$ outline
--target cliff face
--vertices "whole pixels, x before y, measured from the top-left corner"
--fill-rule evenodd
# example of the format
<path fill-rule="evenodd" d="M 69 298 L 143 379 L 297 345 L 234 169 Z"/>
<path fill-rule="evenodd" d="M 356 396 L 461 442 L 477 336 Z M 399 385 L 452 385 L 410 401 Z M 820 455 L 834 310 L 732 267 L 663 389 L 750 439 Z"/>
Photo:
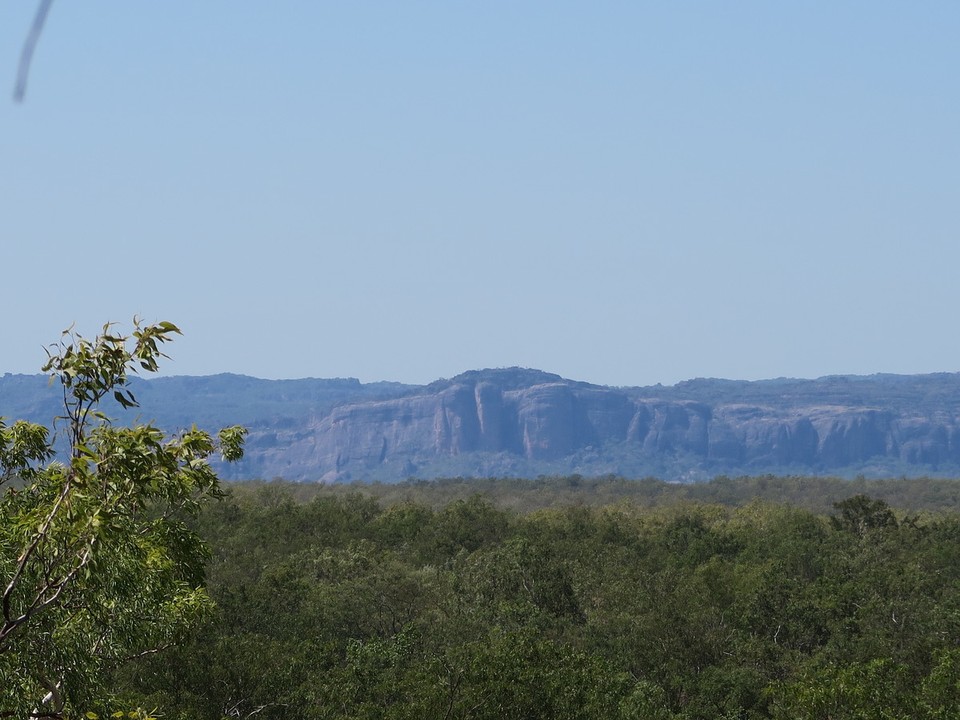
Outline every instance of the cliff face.
<path fill-rule="evenodd" d="M 879 386 L 858 387 L 860 395 L 840 397 L 827 384 L 809 384 L 802 393 L 779 392 L 772 386 L 753 402 L 744 402 L 736 387 L 706 401 L 692 400 L 668 387 L 660 391 L 602 388 L 543 374 L 518 383 L 509 370 L 467 374 L 401 398 L 343 404 L 265 448 L 257 431 L 250 438 L 251 470 L 259 466 L 267 477 L 271 466 L 279 469 L 275 474 L 307 480 L 393 479 L 440 474 L 538 474 L 555 472 L 657 474 L 672 470 L 684 477 L 704 477 L 719 473 L 784 472 L 852 473 L 862 471 L 884 474 L 935 472 L 960 468 L 960 382 L 957 376 L 937 377 L 945 395 L 936 394 L 934 402 L 898 403 L 896 408 L 882 406 Z"/>
<path fill-rule="evenodd" d="M 135 414 L 173 431 L 192 415 L 211 428 L 241 422 L 251 429 L 245 461 L 223 471 L 232 477 L 281 477 L 302 481 L 385 480 L 444 475 L 535 475 L 557 473 L 655 475 L 669 479 L 694 479 L 724 473 L 790 472 L 887 475 L 933 473 L 960 475 L 960 375 L 837 377 L 812 381 L 778 380 L 751 383 L 701 379 L 666 388 L 609 388 L 575 382 L 530 369 L 472 371 L 428 386 L 365 385 L 349 380 L 268 381 L 228 376 L 159 379 L 136 388 L 143 405 Z M 45 380 L 24 376 L 0 377 L 0 416 L 33 418 L 50 404 L 43 395 Z"/>

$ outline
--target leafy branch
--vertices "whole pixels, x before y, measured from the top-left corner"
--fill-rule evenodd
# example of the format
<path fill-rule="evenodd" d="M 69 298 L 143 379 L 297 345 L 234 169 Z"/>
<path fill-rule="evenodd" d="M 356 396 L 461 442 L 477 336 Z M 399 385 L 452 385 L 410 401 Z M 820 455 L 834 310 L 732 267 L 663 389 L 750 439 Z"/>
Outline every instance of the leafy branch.
<path fill-rule="evenodd" d="M 56 717 L 96 706 L 103 700 L 103 675 L 121 662 L 150 655 L 176 642 L 188 628 L 210 611 L 211 601 L 202 587 L 205 547 L 183 522 L 183 516 L 198 512 L 204 501 L 220 497 L 219 480 L 207 460 L 218 448 L 226 461 L 242 458 L 245 430 L 239 427 L 223 429 L 216 438 L 195 427 L 169 437 L 151 424 L 117 428 L 98 407 L 111 395 L 124 409 L 138 405 L 128 386 L 132 374 L 157 371 L 163 344 L 181 332 L 172 322 L 143 325 L 135 317 L 131 334 L 119 334 L 110 323 L 91 341 L 68 329 L 49 351 L 43 370 L 62 386 L 64 414 L 58 418 L 69 446 L 68 461 L 47 463 L 55 454 L 47 428 L 20 421 L 8 427 L 0 419 L 0 486 L 8 484 L 0 500 L 0 611 L 0 716 Z"/>

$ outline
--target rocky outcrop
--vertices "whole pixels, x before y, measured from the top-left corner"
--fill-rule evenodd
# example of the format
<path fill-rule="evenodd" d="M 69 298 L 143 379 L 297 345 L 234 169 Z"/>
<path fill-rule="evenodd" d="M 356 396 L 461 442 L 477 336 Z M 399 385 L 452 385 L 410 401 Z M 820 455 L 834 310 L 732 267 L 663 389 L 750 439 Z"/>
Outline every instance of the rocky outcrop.
<path fill-rule="evenodd" d="M 384 480 L 445 475 L 532 475 L 557 473 L 655 475 L 671 479 L 706 477 L 722 473 L 794 472 L 842 474 L 960 474 L 960 375 L 838 377 L 815 380 L 775 380 L 752 383 L 701 379 L 665 388 L 608 388 L 577 382 L 531 369 L 472 371 L 425 387 L 388 384 L 363 385 L 354 380 L 267 381 L 229 376 L 156 380 L 140 387 L 143 406 L 138 412 L 173 430 L 190 414 L 212 427 L 241 422 L 251 427 L 246 460 L 224 472 L 235 477 L 281 477 L 303 481 Z M 18 417 L 17 404 L 33 410 L 47 407 L 27 376 L 0 377 L 0 415 Z"/>
<path fill-rule="evenodd" d="M 345 404 L 306 424 L 297 437 L 259 449 L 255 431 L 251 441 L 266 468 L 293 464 L 277 475 L 305 480 L 393 479 L 441 474 L 543 474 L 560 472 L 646 474 L 663 474 L 665 469 L 689 478 L 723 473 L 794 472 L 849 474 L 862 471 L 884 474 L 948 472 L 960 467 L 960 380 L 956 376 L 938 377 L 935 382 L 952 395 L 937 397 L 938 408 L 932 412 L 919 400 L 911 407 L 900 392 L 894 409 L 882 404 L 882 378 L 856 387 L 856 398 L 837 392 L 836 379 L 804 384 L 800 393 L 794 380 L 768 386 L 763 394 L 752 384 L 700 381 L 712 390 L 703 401 L 691 399 L 688 389 L 615 389 L 574 382 L 536 371 L 501 370 L 468 373 L 398 398 Z"/>

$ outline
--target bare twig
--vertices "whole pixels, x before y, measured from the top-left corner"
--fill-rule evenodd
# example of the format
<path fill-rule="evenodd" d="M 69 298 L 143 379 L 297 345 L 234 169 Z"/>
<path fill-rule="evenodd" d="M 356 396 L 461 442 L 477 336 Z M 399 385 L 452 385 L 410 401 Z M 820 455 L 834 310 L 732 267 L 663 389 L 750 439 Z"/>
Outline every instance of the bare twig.
<path fill-rule="evenodd" d="M 22 102 L 25 95 L 30 66 L 34 50 L 37 44 L 53 0 L 41 0 L 36 12 L 32 26 L 23 47 L 18 68 L 17 80 L 14 92 L 14 101 Z"/>

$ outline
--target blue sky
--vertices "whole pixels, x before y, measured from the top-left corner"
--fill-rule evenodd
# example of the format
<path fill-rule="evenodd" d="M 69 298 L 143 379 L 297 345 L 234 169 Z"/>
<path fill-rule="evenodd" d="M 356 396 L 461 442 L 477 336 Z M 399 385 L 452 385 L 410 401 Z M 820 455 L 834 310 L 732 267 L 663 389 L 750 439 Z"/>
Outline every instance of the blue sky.
<path fill-rule="evenodd" d="M 475 368 L 523 365 L 607 385 L 671 384 L 691 377 L 761 378 L 960 370 L 960 284 L 960 3 L 582 2 L 181 2 L 147 3 L 55 2 L 36 52 L 25 103 L 11 101 L 19 53 L 35 7 L 33 2 L 3 3 L 0 11 L 0 153 L 0 258 L 5 312 L 0 340 L 0 372 L 37 372 L 44 348 L 69 323 L 92 335 L 105 320 L 171 320 L 183 327 L 166 374 L 234 372 L 269 378 L 345 376 L 422 383 Z"/>

